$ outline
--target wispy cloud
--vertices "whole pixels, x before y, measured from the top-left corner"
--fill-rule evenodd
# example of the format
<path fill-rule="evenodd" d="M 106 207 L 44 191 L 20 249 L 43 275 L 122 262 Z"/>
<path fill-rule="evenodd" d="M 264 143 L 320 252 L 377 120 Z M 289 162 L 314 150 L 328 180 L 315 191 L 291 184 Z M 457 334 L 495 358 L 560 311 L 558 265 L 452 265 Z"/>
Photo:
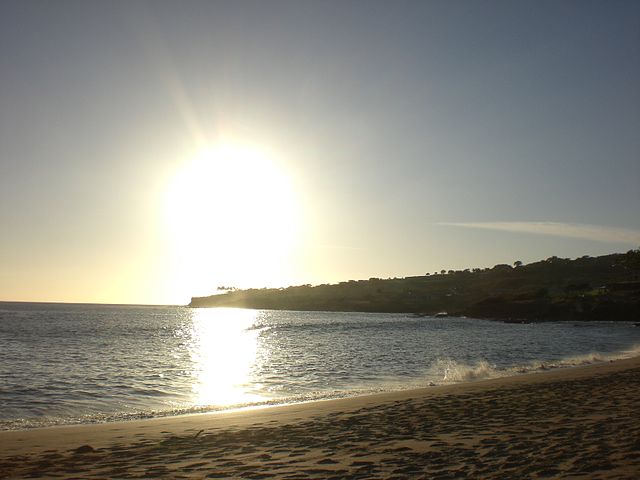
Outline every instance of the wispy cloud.
<path fill-rule="evenodd" d="M 640 230 L 583 224 L 564 223 L 552 222 L 465 222 L 461 223 L 445 222 L 438 225 L 469 228 L 512 232 L 520 233 L 562 237 L 584 239 L 607 243 L 623 244 L 637 247 L 640 243 Z"/>

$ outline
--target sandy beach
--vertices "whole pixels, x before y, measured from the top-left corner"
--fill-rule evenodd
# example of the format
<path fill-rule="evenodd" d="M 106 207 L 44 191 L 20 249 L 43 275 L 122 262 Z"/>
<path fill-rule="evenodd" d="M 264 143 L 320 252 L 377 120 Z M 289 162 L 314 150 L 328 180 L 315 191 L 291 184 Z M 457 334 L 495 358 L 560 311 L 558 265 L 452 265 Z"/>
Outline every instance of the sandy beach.
<path fill-rule="evenodd" d="M 250 410 L 115 423 L 0 432 L 0 478 L 324 478 L 426 478 L 433 479 L 474 478 L 519 478 L 632 479 L 640 476 L 640 358 L 457 385 L 344 399 Z"/>

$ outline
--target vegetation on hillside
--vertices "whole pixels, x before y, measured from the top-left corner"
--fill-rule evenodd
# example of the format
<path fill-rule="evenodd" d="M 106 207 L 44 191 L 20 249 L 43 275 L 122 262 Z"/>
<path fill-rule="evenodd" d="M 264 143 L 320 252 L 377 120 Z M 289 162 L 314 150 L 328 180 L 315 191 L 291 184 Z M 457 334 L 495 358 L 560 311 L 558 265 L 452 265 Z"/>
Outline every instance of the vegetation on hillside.
<path fill-rule="evenodd" d="M 432 315 L 442 312 L 452 315 L 509 320 L 627 320 L 640 321 L 640 248 L 626 253 L 594 257 L 585 256 L 574 260 L 555 257 L 525 265 L 518 260 L 513 265 L 501 264 L 492 268 L 457 271 L 451 271 L 406 278 L 354 280 L 334 284 L 293 286 L 289 288 L 233 290 L 223 294 L 192 298 L 190 307 L 237 307 L 284 310 L 390 312 Z"/>

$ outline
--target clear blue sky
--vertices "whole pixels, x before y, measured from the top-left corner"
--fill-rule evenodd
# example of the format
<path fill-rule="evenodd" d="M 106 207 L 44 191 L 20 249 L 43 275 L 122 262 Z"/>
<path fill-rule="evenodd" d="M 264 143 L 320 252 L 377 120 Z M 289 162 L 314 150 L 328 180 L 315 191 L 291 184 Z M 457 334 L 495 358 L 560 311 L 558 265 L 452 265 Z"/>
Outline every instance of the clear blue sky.
<path fill-rule="evenodd" d="M 2 2 L 0 24 L 0 299 L 156 303 L 184 303 L 221 285 L 255 286 L 334 282 L 346 279 L 414 275 L 436 270 L 532 261 L 554 255 L 570 257 L 625 251 L 640 244 L 640 3 L 636 1 L 289 1 L 171 1 L 30 1 Z M 224 145 L 233 153 L 203 155 Z"/>

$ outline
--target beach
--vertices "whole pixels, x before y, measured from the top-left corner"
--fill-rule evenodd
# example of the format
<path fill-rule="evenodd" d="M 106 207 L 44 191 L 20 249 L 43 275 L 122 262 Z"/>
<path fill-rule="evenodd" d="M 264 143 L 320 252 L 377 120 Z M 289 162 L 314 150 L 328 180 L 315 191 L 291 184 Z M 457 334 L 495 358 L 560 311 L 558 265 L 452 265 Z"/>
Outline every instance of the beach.
<path fill-rule="evenodd" d="M 636 358 L 579 367 L 549 370 L 545 372 L 423 389 L 266 408 L 113 423 L 0 432 L 0 478 L 344 478 L 580 478 L 589 479 L 638 478 L 640 474 L 640 396 L 640 359 Z"/>

